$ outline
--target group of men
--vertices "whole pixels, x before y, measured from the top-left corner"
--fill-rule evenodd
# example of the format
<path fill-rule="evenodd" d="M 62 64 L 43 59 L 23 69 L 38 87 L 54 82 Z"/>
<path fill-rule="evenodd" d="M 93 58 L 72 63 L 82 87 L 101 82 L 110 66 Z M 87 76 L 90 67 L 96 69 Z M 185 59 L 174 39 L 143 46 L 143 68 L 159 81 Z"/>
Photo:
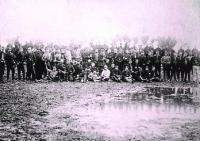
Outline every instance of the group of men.
<path fill-rule="evenodd" d="M 8 44 L 6 47 L 0 46 L 0 82 L 5 82 L 4 74 L 6 73 L 7 81 L 22 80 L 28 80 L 35 81 L 43 79 L 53 81 L 79 81 L 83 82 L 92 81 L 108 81 L 110 80 L 118 82 L 145 82 L 176 81 L 180 81 L 187 82 L 194 81 L 199 83 L 200 61 L 199 51 L 196 49 L 189 50 L 191 49 L 184 50 L 181 48 L 177 51 L 166 47 L 165 49 L 158 48 L 154 49 L 153 47 L 147 45 L 146 47 L 135 50 L 135 48 L 131 48 L 127 45 L 109 48 L 102 46 L 97 48 L 93 47 L 92 49 L 82 49 L 79 47 L 75 47 L 72 49 L 61 48 L 57 46 L 45 47 L 24 45 L 23 47 L 18 41 L 14 45 Z M 15 78 L 15 74 L 17 74 L 17 78 Z"/>

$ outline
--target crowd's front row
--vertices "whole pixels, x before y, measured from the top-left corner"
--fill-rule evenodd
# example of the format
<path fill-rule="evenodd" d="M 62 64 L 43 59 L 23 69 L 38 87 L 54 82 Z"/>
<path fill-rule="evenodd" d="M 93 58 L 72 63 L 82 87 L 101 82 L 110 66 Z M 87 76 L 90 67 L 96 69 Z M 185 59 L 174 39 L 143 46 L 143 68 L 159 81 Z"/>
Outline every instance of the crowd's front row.
<path fill-rule="evenodd" d="M 190 82 L 191 80 L 190 76 L 191 74 L 198 79 L 199 75 L 199 68 L 200 60 L 198 55 L 192 54 L 192 50 L 186 51 L 180 49 L 177 53 L 172 50 L 168 50 L 154 49 L 148 47 L 143 50 L 140 50 L 140 52 L 131 51 L 127 48 L 124 48 L 124 50 L 118 49 L 114 49 L 110 51 L 103 49 L 95 49 L 89 53 L 79 52 L 78 56 L 76 51 L 73 55 L 73 51 L 66 50 L 63 52 L 60 50 L 51 50 L 47 48 L 44 50 L 39 49 L 35 49 L 31 47 L 23 48 L 17 43 L 13 48 L 10 44 L 5 48 L 0 46 L 0 82 L 4 82 L 4 75 L 5 69 L 7 72 L 7 82 L 10 78 L 10 71 L 12 74 L 12 80 L 15 80 L 15 70 L 17 67 L 18 80 L 21 80 L 21 73 L 23 80 L 31 80 L 36 81 L 42 79 L 54 81 L 79 81 L 83 82 L 92 81 L 108 81 L 110 80 L 118 82 L 137 82 L 147 82 L 174 81 L 179 81 Z"/>

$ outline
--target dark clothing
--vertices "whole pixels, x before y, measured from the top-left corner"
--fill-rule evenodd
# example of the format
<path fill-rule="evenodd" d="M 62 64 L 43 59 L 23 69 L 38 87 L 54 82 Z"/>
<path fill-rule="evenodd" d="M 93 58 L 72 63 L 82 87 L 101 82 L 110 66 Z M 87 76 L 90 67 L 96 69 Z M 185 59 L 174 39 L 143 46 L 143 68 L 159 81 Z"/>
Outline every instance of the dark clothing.
<path fill-rule="evenodd" d="M 66 64 L 65 68 L 66 70 L 66 81 L 73 81 L 74 79 L 73 80 L 73 75 L 75 71 L 74 66 L 71 64 Z"/>
<path fill-rule="evenodd" d="M 160 79 L 161 75 L 161 57 L 160 56 L 156 56 L 156 55 L 152 58 L 154 59 L 153 63 L 154 62 L 155 69 L 155 73 Z"/>
<path fill-rule="evenodd" d="M 42 59 L 43 53 L 42 51 L 39 51 L 35 52 L 35 67 L 34 65 L 36 78 L 38 80 L 42 79 L 42 75 L 45 74 L 47 74 L 46 66 L 45 65 L 45 61 Z"/>
<path fill-rule="evenodd" d="M 139 59 L 139 65 L 142 69 L 144 71 L 146 67 L 146 57 L 144 56 L 140 56 Z"/>
<path fill-rule="evenodd" d="M 185 75 L 185 70 L 186 66 L 185 61 L 185 57 L 180 57 L 180 69 L 181 77 L 181 81 L 184 81 Z"/>
<path fill-rule="evenodd" d="M 132 77 L 131 75 L 131 71 L 129 70 L 124 70 L 122 73 L 122 81 L 126 82 L 130 81 L 127 79 L 129 78 L 133 79 L 130 77 Z"/>
<path fill-rule="evenodd" d="M 171 70 L 170 66 L 171 62 L 171 57 L 169 56 L 164 56 L 161 58 L 161 62 L 163 66 L 164 80 L 170 80 L 170 68 Z"/>
<path fill-rule="evenodd" d="M 3 82 L 3 77 L 5 69 L 5 65 L 4 56 L 5 54 L 2 52 L 0 52 L 0 82 Z"/>
<path fill-rule="evenodd" d="M 140 83 L 141 79 L 141 74 L 139 66 L 135 66 L 132 70 L 132 79 L 136 81 L 139 81 Z"/>
<path fill-rule="evenodd" d="M 10 70 L 12 74 L 12 80 L 16 79 L 15 78 L 14 76 L 15 72 L 15 64 L 16 66 L 15 61 L 15 55 L 11 52 L 9 52 L 5 54 L 5 60 L 7 68 L 7 80 L 9 80 Z"/>
<path fill-rule="evenodd" d="M 115 59 L 115 63 L 119 68 L 120 71 L 124 70 L 123 69 L 123 55 L 121 53 L 117 55 Z"/>
<path fill-rule="evenodd" d="M 74 71 L 73 76 L 74 80 L 77 79 L 78 79 L 78 75 L 80 75 L 81 74 L 83 69 L 81 64 L 76 64 L 72 67 L 74 67 Z"/>
<path fill-rule="evenodd" d="M 112 73 L 111 79 L 114 81 L 119 82 L 121 82 L 121 74 L 122 74 L 120 70 L 118 69 L 114 69 Z"/>
<path fill-rule="evenodd" d="M 34 66 L 35 60 L 35 55 L 32 53 L 27 53 L 25 57 L 27 65 L 27 80 L 35 80 L 35 76 L 36 78 L 35 74 L 35 70 Z"/>
<path fill-rule="evenodd" d="M 184 68 L 185 72 L 185 76 L 184 81 L 188 81 L 186 80 L 190 81 L 190 74 L 192 70 L 193 65 L 192 64 L 192 57 L 188 56 L 186 57 L 185 58 L 185 70 Z"/>
<path fill-rule="evenodd" d="M 178 56 L 176 58 L 176 65 L 177 63 L 176 68 L 177 68 L 176 71 L 176 78 L 179 82 L 180 78 L 181 70 L 181 58 L 182 57 Z"/>
<path fill-rule="evenodd" d="M 152 75 L 150 71 L 145 70 L 145 72 L 144 70 L 141 74 L 141 77 L 143 82 L 150 82 L 150 81 L 152 77 Z"/>
<path fill-rule="evenodd" d="M 23 79 L 24 81 L 25 79 L 25 68 L 24 68 L 25 54 L 22 52 L 18 52 L 16 56 L 17 67 L 18 75 L 18 79 L 21 80 L 21 73 L 22 71 Z"/>

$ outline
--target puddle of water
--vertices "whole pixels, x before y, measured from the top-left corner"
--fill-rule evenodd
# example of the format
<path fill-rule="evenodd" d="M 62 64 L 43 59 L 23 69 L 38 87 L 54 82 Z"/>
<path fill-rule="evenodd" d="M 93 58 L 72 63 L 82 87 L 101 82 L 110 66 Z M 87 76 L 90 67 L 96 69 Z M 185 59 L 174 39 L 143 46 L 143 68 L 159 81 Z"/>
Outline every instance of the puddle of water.
<path fill-rule="evenodd" d="M 120 96 L 116 97 L 112 100 L 108 102 L 102 103 L 99 106 L 95 104 L 90 104 L 86 106 L 80 106 L 73 103 L 67 103 L 64 105 L 50 111 L 50 115 L 48 117 L 52 126 L 59 126 L 65 128 L 70 128 L 76 130 L 85 132 L 88 135 L 94 135 L 101 134 L 106 136 L 115 137 L 120 137 L 141 135 L 141 134 L 149 136 L 162 136 L 165 134 L 165 130 L 171 129 L 170 125 L 171 126 L 178 123 L 183 123 L 187 121 L 200 120 L 200 88 L 181 88 L 173 87 L 175 88 L 153 87 L 147 87 L 141 92 L 137 93 L 133 93 L 129 92 Z M 69 121 L 69 125 L 66 121 L 66 115 L 70 115 L 77 120 Z M 171 132 L 178 135 L 177 131 Z"/>
<path fill-rule="evenodd" d="M 147 125 L 153 121 L 154 122 L 161 120 L 168 120 L 170 123 L 173 119 L 186 120 L 200 120 L 200 107 L 199 109 L 200 101 L 200 88 L 174 88 L 152 87 L 147 87 L 146 90 L 140 93 L 127 93 L 124 97 L 119 97 L 110 102 L 101 104 L 100 107 L 90 108 L 86 110 L 82 110 L 80 116 L 81 114 L 80 123 L 85 126 L 80 127 L 83 131 L 96 132 L 111 136 L 120 136 L 131 135 L 134 133 L 145 132 L 149 132 L 149 134 L 156 133 L 160 133 L 160 128 L 154 124 L 153 126 Z"/>

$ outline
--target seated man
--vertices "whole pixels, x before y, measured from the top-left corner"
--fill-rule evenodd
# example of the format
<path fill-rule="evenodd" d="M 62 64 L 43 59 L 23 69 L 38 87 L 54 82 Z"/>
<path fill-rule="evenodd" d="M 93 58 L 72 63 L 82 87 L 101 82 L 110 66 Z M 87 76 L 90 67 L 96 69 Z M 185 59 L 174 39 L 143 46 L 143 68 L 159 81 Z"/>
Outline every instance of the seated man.
<path fill-rule="evenodd" d="M 153 82 L 160 82 L 161 81 L 159 77 L 159 74 L 156 73 L 156 70 L 154 66 L 152 67 L 152 71 L 150 71 L 150 81 Z"/>
<path fill-rule="evenodd" d="M 108 65 L 105 65 L 101 74 L 101 81 L 109 81 L 110 77 L 110 71 L 107 66 Z"/>
<path fill-rule="evenodd" d="M 88 80 L 91 81 L 92 81 L 96 82 L 100 80 L 100 77 L 97 71 L 95 70 L 94 70 L 90 72 L 88 76 Z"/>
<path fill-rule="evenodd" d="M 66 81 L 73 81 L 74 80 L 73 75 L 73 74 L 75 71 L 75 70 L 73 66 L 72 62 L 67 63 L 65 64 L 66 72 L 66 76 L 65 74 Z"/>
<path fill-rule="evenodd" d="M 56 65 L 55 67 L 54 65 L 52 70 L 47 68 L 47 75 L 48 73 L 47 78 L 48 80 L 57 81 L 59 80 L 57 68 L 56 70 Z"/>
<path fill-rule="evenodd" d="M 151 78 L 151 72 L 149 70 L 148 66 L 146 66 L 144 71 L 142 71 L 141 76 L 141 81 L 144 82 L 150 82 Z"/>
<path fill-rule="evenodd" d="M 119 69 L 118 65 L 115 65 L 115 68 L 112 73 L 111 79 L 116 82 L 121 82 L 122 74 L 120 70 Z"/>
<path fill-rule="evenodd" d="M 73 76 L 74 82 L 76 80 L 80 80 L 79 76 L 82 74 L 83 70 L 83 65 L 80 63 L 82 62 L 74 61 L 73 68 L 74 66 L 74 71 Z"/>
<path fill-rule="evenodd" d="M 57 63 L 58 76 L 60 81 L 61 81 L 65 80 L 66 70 L 65 72 L 66 69 L 63 61 L 61 61 Z"/>
<path fill-rule="evenodd" d="M 142 68 L 138 67 L 140 66 L 135 66 L 132 70 L 132 82 L 137 81 L 137 82 L 141 82 L 141 76 Z"/>
<path fill-rule="evenodd" d="M 130 71 L 128 66 L 125 66 L 125 68 L 122 73 L 122 81 L 127 82 L 132 82 L 132 80 L 131 71 Z"/>

